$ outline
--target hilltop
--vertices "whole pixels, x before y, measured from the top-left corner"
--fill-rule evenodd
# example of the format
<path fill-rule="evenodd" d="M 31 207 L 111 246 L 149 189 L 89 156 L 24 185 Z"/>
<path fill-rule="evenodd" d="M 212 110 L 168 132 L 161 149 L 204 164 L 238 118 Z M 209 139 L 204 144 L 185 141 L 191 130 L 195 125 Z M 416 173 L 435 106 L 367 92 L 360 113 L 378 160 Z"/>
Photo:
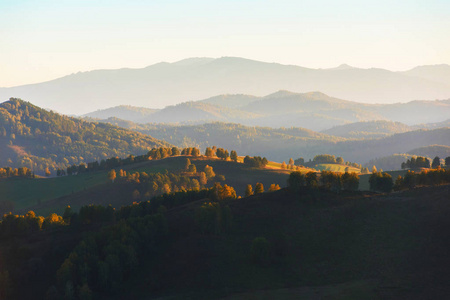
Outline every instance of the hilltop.
<path fill-rule="evenodd" d="M 145 153 L 153 147 L 168 146 L 169 144 L 144 134 L 110 125 L 105 123 L 90 122 L 62 115 L 40 108 L 20 99 L 12 99 L 0 104 L 0 155 L 0 166 L 21 167 L 26 167 L 38 174 L 43 174 L 47 166 L 54 176 L 57 168 L 65 169 L 68 165 L 84 163 L 105 159 L 114 156 L 124 157 L 131 154 L 136 155 Z"/>
<path fill-rule="evenodd" d="M 160 108 L 186 101 L 204 99 L 223 94 L 245 94 L 261 96 L 280 90 L 289 90 L 294 92 L 319 91 L 339 98 L 368 103 L 391 103 L 425 99 L 446 99 L 450 97 L 450 83 L 447 76 L 442 76 L 441 67 L 429 66 L 426 75 L 422 70 L 412 72 L 408 74 L 380 69 L 343 68 L 333 69 L 313 69 L 296 66 L 262 62 L 236 57 L 223 57 L 215 59 L 195 59 L 172 63 L 158 63 L 141 69 L 96 70 L 78 73 L 41 83 L 0 89 L 0 98 L 5 100 L 11 97 L 19 97 L 25 99 L 33 99 L 34 103 L 42 107 L 48 107 L 62 113 L 84 114 L 95 110 L 127 103 L 134 106 Z"/>

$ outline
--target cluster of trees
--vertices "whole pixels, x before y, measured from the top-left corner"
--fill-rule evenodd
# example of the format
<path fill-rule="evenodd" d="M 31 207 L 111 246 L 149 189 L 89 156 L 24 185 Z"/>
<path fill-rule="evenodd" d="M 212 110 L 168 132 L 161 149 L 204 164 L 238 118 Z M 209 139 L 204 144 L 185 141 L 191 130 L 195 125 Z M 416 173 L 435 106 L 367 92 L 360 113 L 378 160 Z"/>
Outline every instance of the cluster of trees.
<path fill-rule="evenodd" d="M 252 167 L 260 168 L 264 168 L 268 163 L 268 160 L 264 157 L 265 158 L 261 158 L 260 156 L 249 157 L 251 156 L 247 156 L 249 155 L 245 156 L 244 161 L 243 159 L 244 164 L 248 165 Z"/>
<path fill-rule="evenodd" d="M 293 161 L 293 164 L 297 166 L 309 166 L 313 167 L 314 165 L 321 164 L 338 164 L 345 165 L 361 169 L 363 173 L 363 169 L 361 164 L 351 162 L 347 161 L 346 163 L 342 157 L 335 157 L 334 155 L 326 154 L 321 154 L 315 156 L 312 161 L 306 162 L 305 161 L 303 157 L 301 157 Z"/>
<path fill-rule="evenodd" d="M 62 169 L 57 169 L 57 176 L 72 175 L 91 171 L 106 170 L 149 160 L 156 160 L 165 158 L 171 156 L 176 156 L 182 153 L 190 153 L 182 155 L 189 155 L 198 156 L 199 150 L 196 148 L 185 148 L 180 151 L 180 149 L 176 147 L 159 147 L 157 148 L 153 148 L 146 154 L 137 156 L 131 155 L 123 159 L 119 157 L 112 157 L 107 159 L 103 159 L 99 162 L 97 161 L 91 162 L 87 164 L 83 163 L 76 165 L 69 166 L 66 170 Z"/>
<path fill-rule="evenodd" d="M 419 156 L 417 157 L 413 157 L 405 162 L 402 163 L 401 166 L 402 169 L 411 169 L 426 168 L 430 168 L 431 163 L 429 159 L 425 157 Z"/>
<path fill-rule="evenodd" d="M 316 172 L 310 172 L 303 174 L 300 172 L 296 171 L 291 173 L 288 179 L 288 187 L 295 193 L 302 193 L 309 190 L 319 188 L 319 187 L 324 189 L 329 190 L 336 192 L 343 190 L 355 191 L 358 190 L 359 184 L 359 176 L 355 173 L 350 173 L 346 172 L 342 174 L 329 171 L 322 171 L 318 177 Z"/>
<path fill-rule="evenodd" d="M 70 212 L 65 213 L 70 220 L 69 224 L 93 224 L 96 220 L 110 225 L 105 227 L 98 233 L 93 233 L 83 240 L 68 256 L 57 272 L 57 284 L 49 288 L 47 295 L 68 298 L 91 299 L 96 294 L 112 295 L 121 284 L 128 279 L 138 265 L 143 255 L 152 255 L 158 248 L 159 242 L 168 232 L 168 227 L 163 213 L 168 209 L 202 199 L 210 199 L 198 209 L 194 218 L 201 233 L 206 234 L 219 234 L 229 229 L 232 223 L 232 216 L 230 208 L 219 201 L 227 199 L 236 199 L 236 192 L 231 186 L 215 183 L 212 188 L 195 189 L 166 193 L 156 196 L 149 200 L 122 207 L 116 211 L 112 208 L 93 205 L 82 207 L 77 215 Z M 156 182 L 163 180 L 177 181 L 172 173 L 163 178 L 161 174 L 155 174 Z M 142 175 L 141 173 L 138 178 L 142 183 Z"/>
<path fill-rule="evenodd" d="M 12 98 L 8 101 L 0 104 L 0 138 L 3 142 L 19 149 L 26 145 L 26 154 L 18 156 L 9 156 L 7 152 L 0 153 L 0 163 L 13 167 L 26 167 L 38 174 L 44 175 L 47 168 L 53 173 L 58 169 L 64 170 L 69 166 L 87 161 L 99 161 L 108 157 L 124 157 L 130 153 L 142 154 L 147 152 L 150 148 L 169 145 L 147 135 L 107 124 L 90 122 L 62 115 L 42 109 L 20 99 Z"/>
<path fill-rule="evenodd" d="M 216 156 L 224 160 L 228 160 L 228 156 L 231 160 L 236 162 L 238 157 L 237 154 L 238 153 L 234 150 L 232 150 L 229 154 L 228 150 L 222 148 L 218 148 L 215 146 L 211 147 L 207 147 L 205 151 L 205 156 L 208 157 L 212 157 Z"/>
<path fill-rule="evenodd" d="M 35 176 L 35 174 L 31 170 L 26 167 L 14 168 L 14 169 L 10 167 L 2 167 L 4 168 L 0 168 L 0 178 L 20 177 L 27 178 L 34 178 Z"/>
<path fill-rule="evenodd" d="M 158 148 L 154 148 L 150 150 L 147 154 L 148 158 L 154 159 L 155 160 L 165 158 L 171 156 L 175 156 L 180 155 L 181 152 L 180 151 L 177 147 L 171 147 L 173 148 L 167 147 L 160 147 Z M 191 152 L 192 154 L 192 149 Z"/>
<path fill-rule="evenodd" d="M 124 281 L 132 275 L 144 255 L 152 255 L 157 247 L 158 243 L 167 233 L 167 226 L 163 214 L 155 214 L 142 217 L 130 217 L 126 219 L 122 219 L 112 225 L 105 227 L 99 232 L 88 235 L 68 256 L 56 273 L 57 284 L 49 288 L 46 297 L 62 297 L 66 299 L 93 299 L 95 293 L 113 295 Z"/>
<path fill-rule="evenodd" d="M 391 175 L 385 172 L 373 172 L 370 176 L 369 178 L 370 190 L 375 191 L 385 192 L 388 193 L 392 191 L 394 183 Z"/>
<path fill-rule="evenodd" d="M 54 213 L 51 214 L 45 218 L 42 216 L 36 216 L 35 212 L 31 211 L 24 215 L 14 215 L 10 213 L 4 215 L 2 220 L 0 222 L 0 238 L 7 238 L 19 236 L 24 236 L 35 233 L 41 230 L 49 229 L 65 225 L 67 224 L 62 217 Z"/>
<path fill-rule="evenodd" d="M 254 187 L 250 184 L 247 185 L 244 193 L 245 197 L 249 197 L 250 196 L 256 194 L 264 193 L 264 186 L 263 184 L 258 182 L 255 186 L 255 189 L 252 188 Z M 280 190 L 280 186 L 277 184 L 271 184 L 268 190 L 268 192 L 272 192 L 275 191 Z"/>
<path fill-rule="evenodd" d="M 445 184 L 450 183 L 450 169 L 435 169 L 431 170 L 425 170 L 419 173 L 410 170 L 403 176 L 398 176 L 394 184 L 394 190 L 398 190 L 411 189 L 415 188 L 417 186 L 424 186 Z"/>

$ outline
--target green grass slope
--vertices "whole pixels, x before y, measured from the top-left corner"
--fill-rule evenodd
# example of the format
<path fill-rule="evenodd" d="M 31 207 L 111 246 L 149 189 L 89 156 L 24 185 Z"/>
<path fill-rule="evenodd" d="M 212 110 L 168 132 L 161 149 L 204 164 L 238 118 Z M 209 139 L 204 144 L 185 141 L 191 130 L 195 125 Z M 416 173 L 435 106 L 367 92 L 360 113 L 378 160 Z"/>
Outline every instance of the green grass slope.
<path fill-rule="evenodd" d="M 4 198 L 14 203 L 15 212 L 23 214 L 30 210 L 45 216 L 53 212 L 62 214 L 67 204 L 77 210 L 82 206 L 92 204 L 112 205 L 117 208 L 130 204 L 134 201 L 131 196 L 133 190 L 124 190 L 109 182 L 107 178 L 108 171 L 96 171 L 77 175 L 52 178 L 32 179 L 15 179 L 0 181 L 0 190 L 4 191 Z M 273 169 L 269 167 L 265 169 L 250 168 L 242 163 L 212 159 L 189 157 L 191 163 L 195 164 L 198 171 L 203 171 L 206 165 L 212 166 L 215 174 L 226 176 L 222 184 L 227 184 L 235 188 L 237 194 L 243 196 L 247 184 L 254 185 L 258 182 L 262 183 L 267 190 L 272 183 L 285 187 L 289 173 L 287 170 Z M 175 171 L 183 169 L 185 165 L 186 157 L 179 156 L 129 165 L 117 168 L 131 172 L 162 173 L 166 170 Z"/>

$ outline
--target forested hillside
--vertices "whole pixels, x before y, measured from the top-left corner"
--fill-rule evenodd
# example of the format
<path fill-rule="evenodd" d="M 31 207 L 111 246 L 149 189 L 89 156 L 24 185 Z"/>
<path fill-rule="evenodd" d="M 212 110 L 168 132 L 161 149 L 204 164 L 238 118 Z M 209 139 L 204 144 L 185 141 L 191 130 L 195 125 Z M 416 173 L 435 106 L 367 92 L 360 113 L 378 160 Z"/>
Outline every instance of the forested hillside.
<path fill-rule="evenodd" d="M 22 100 L 13 98 L 0 105 L 0 158 L 0 166 L 26 167 L 38 174 L 43 174 L 47 167 L 53 176 L 58 168 L 65 168 L 70 165 L 90 162 L 116 156 L 123 157 L 131 154 L 136 155 L 148 152 L 152 147 L 167 146 L 167 143 L 143 134 L 103 123 L 89 122 L 47 111 Z"/>
<path fill-rule="evenodd" d="M 401 133 L 406 132 L 413 130 L 411 127 L 399 122 L 386 121 L 382 120 L 375 121 L 357 122 L 334 127 L 326 130 L 323 130 L 322 133 L 349 138 L 363 139 L 372 138 L 376 138 L 383 137 L 397 133 Z"/>
<path fill-rule="evenodd" d="M 135 122 L 140 122 L 148 116 L 158 111 L 157 109 L 153 109 L 142 107 L 136 107 L 128 105 L 120 105 L 120 106 L 99 110 L 84 115 L 83 117 L 91 118 L 96 119 L 106 119 L 112 116 L 116 116 L 122 118 L 120 119 L 129 120 Z"/>
<path fill-rule="evenodd" d="M 122 126 L 145 133 L 166 141 L 179 147 L 199 147 L 203 149 L 209 146 L 220 145 L 228 149 L 234 149 L 240 153 L 264 156 L 271 160 L 280 162 L 295 158 L 302 157 L 307 160 L 318 154 L 332 154 L 338 156 L 342 156 L 345 160 L 363 164 L 375 158 L 406 152 L 412 149 L 437 144 L 450 145 L 450 128 L 443 128 L 431 130 L 418 130 L 395 134 L 375 139 L 350 139 L 316 132 L 302 128 L 281 128 L 253 127 L 236 124 L 220 122 L 180 126 L 160 124 L 138 124 L 116 119 L 102 120 L 116 125 Z M 402 125 L 380 122 L 382 128 L 393 126 L 401 131 Z M 368 126 L 379 126 L 377 122 L 369 123 Z"/>
<path fill-rule="evenodd" d="M 301 156 L 308 157 L 309 152 L 305 154 L 304 150 L 313 146 L 323 146 L 323 149 L 329 149 L 338 141 L 344 141 L 345 139 L 324 134 L 301 128 L 280 128 L 276 129 L 267 127 L 253 127 L 232 123 L 226 123 L 218 122 L 195 125 L 189 125 L 179 126 L 167 124 L 136 124 L 115 119 L 109 119 L 101 121 L 132 129 L 147 134 L 166 141 L 179 147 L 198 147 L 202 149 L 215 145 L 220 145 L 227 149 L 233 149 L 241 153 L 270 157 L 270 159 L 279 162 L 284 161 Z M 314 153 L 311 158 L 316 154 Z"/>

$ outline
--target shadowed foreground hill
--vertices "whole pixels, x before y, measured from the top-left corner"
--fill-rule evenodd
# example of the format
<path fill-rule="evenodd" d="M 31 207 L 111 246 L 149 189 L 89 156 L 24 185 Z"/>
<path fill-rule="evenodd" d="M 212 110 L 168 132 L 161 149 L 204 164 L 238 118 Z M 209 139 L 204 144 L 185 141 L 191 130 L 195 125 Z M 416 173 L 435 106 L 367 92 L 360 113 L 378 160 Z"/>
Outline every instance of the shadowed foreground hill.
<path fill-rule="evenodd" d="M 302 190 L 301 196 L 285 189 L 232 200 L 221 199 L 209 205 L 215 194 L 210 194 L 184 202 L 159 202 L 162 198 L 125 207 L 116 212 L 110 207 L 107 219 L 96 219 L 95 206 L 91 209 L 92 215 L 84 214 L 70 219 L 73 224 L 43 230 L 31 235 L 8 236 L 0 241 L 0 255 L 17 284 L 28 282 L 28 289 L 13 288 L 17 299 L 42 298 L 43 294 L 53 295 L 59 291 L 67 295 L 89 295 L 94 299 L 216 299 L 223 297 L 230 299 L 242 299 L 266 293 L 273 299 L 351 299 L 445 299 L 449 297 L 450 261 L 448 254 L 450 236 L 447 229 L 450 225 L 449 185 L 421 188 L 387 195 L 365 192 L 342 192 L 338 194 L 324 190 Z M 104 278 L 115 283 L 112 288 L 102 289 Z M 77 286 L 81 278 L 87 278 L 90 286 Z M 74 291 L 68 282 L 72 277 L 77 284 Z M 157 206 L 158 202 L 165 204 L 167 208 Z M 2 271 L 2 282 L 7 278 Z M 100 249 L 108 252 L 105 256 Z M 89 237 L 82 237 L 90 232 Z"/>
<path fill-rule="evenodd" d="M 316 299 L 318 294 L 327 299 L 416 299 L 445 298 L 449 296 L 450 261 L 446 252 L 450 244 L 450 236 L 445 229 L 450 224 L 446 216 L 450 211 L 448 200 L 449 186 L 442 186 L 387 196 L 363 194 L 352 194 L 337 196 L 333 194 L 319 193 L 312 198 L 299 200 L 285 190 L 228 202 L 233 215 L 233 227 L 229 232 L 219 235 L 208 235 L 200 234 L 192 217 L 200 203 L 168 212 L 167 216 L 173 240 L 168 246 L 163 259 L 151 267 L 151 272 L 139 273 L 140 282 L 147 282 L 159 291 L 154 294 L 149 291 L 149 287 L 133 281 L 125 294 L 140 297 L 147 295 L 149 300 L 157 295 L 209 299 L 241 291 L 249 291 L 247 297 L 263 289 L 277 299 Z M 252 241 L 257 237 L 264 237 L 268 242 L 268 257 L 262 262 L 252 261 Z M 297 297 L 286 297 L 290 293 L 296 293 Z M 308 288 L 316 292 L 308 295 Z M 238 295 L 234 299 L 247 299 Z M 266 291 L 281 288 L 289 290 L 282 290 Z"/>
<path fill-rule="evenodd" d="M 131 154 L 138 155 L 145 153 L 153 147 L 168 146 L 169 144 L 147 135 L 107 124 L 90 122 L 50 112 L 19 99 L 12 99 L 0 104 L 0 166 L 21 167 L 26 167 L 41 175 L 47 167 L 54 176 L 57 168 L 65 169 L 68 165 L 85 163 L 108 158 L 115 156 L 124 157 Z"/>

